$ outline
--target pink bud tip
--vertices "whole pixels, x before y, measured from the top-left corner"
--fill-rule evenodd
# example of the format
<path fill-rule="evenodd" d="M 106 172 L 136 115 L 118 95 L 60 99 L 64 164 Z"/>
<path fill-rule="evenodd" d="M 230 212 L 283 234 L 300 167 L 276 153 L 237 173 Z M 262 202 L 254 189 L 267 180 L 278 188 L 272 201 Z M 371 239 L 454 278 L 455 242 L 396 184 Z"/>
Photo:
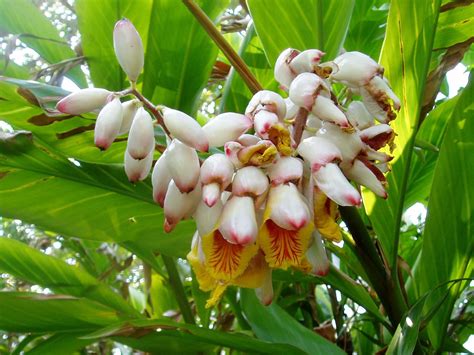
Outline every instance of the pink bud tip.
<path fill-rule="evenodd" d="M 154 201 L 163 208 L 164 206 L 164 201 L 166 196 L 167 195 L 163 193 L 159 193 L 154 196 Z"/>
<path fill-rule="evenodd" d="M 355 206 L 360 207 L 362 201 L 361 197 L 352 195 L 346 195 L 346 199 L 351 205 Z"/>
<path fill-rule="evenodd" d="M 164 222 L 163 228 L 166 233 L 169 233 L 175 228 L 176 224 L 171 224 L 166 218 Z"/>
<path fill-rule="evenodd" d="M 97 139 L 96 141 L 95 139 L 95 144 L 99 149 L 103 151 L 108 149 L 109 148 L 111 144 L 105 139 Z"/>
<path fill-rule="evenodd" d="M 67 105 L 64 99 L 63 99 L 57 103 L 56 108 L 59 111 L 63 113 L 67 113 Z"/>
<path fill-rule="evenodd" d="M 299 230 L 300 229 L 304 226 L 305 226 L 307 222 L 306 219 L 302 219 L 298 220 L 290 220 L 289 223 L 295 230 Z"/>
<path fill-rule="evenodd" d="M 204 196 L 203 201 L 208 207 L 212 207 L 216 204 L 218 200 L 217 198 L 205 197 Z"/>
<path fill-rule="evenodd" d="M 322 276 L 320 277 L 326 276 L 329 272 L 329 267 L 321 270 L 318 270 L 314 273 L 318 276 Z"/>

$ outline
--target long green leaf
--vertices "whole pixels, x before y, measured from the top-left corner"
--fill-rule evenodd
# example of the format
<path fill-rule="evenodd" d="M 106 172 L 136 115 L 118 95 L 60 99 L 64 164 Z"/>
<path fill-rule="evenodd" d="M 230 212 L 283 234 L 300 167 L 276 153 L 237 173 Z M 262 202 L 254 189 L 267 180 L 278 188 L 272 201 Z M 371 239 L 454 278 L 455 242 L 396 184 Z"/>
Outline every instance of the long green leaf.
<path fill-rule="evenodd" d="M 68 296 L 45 295 L 39 294 L 15 292 L 0 292 L 0 329 L 12 332 L 55 332 L 78 331 L 93 331 L 98 328 L 120 321 L 114 310 L 98 303 L 84 299 L 79 299 Z"/>
<path fill-rule="evenodd" d="M 193 224 L 189 222 L 181 223 L 174 233 L 167 235 L 162 232 L 163 210 L 152 201 L 150 182 L 133 185 L 128 182 L 121 166 L 94 164 L 68 159 L 51 150 L 37 139 L 30 140 L 28 135 L 19 135 L 12 139 L 0 143 L 0 215 L 13 218 L 18 218 L 64 235 L 96 240 L 122 242 L 129 241 L 137 244 L 140 248 L 156 251 L 175 256 L 185 256 L 192 236 Z M 35 196 L 35 202 L 31 203 L 31 196 Z"/>
<path fill-rule="evenodd" d="M 10 34 L 19 35 L 22 42 L 37 52 L 46 61 L 52 64 L 75 57 L 76 55 L 66 42 L 60 36 L 58 30 L 41 12 L 32 1 L 24 0 L 14 0 L 16 1 L 0 0 L 0 30 Z M 84 75 L 79 67 L 75 67 L 65 74 L 74 81 L 78 86 L 83 87 L 87 86 L 86 80 Z"/>
<path fill-rule="evenodd" d="M 203 88 L 207 81 L 218 52 L 217 46 L 213 43 L 204 30 L 182 2 L 173 0 L 154 0 L 148 38 L 148 47 L 145 59 L 145 73 L 143 81 L 143 93 L 155 103 L 165 105 L 182 111 L 192 115 L 195 111 L 197 103 Z M 211 19 L 215 19 L 227 6 L 229 0 L 204 1 L 196 1 Z"/>
<path fill-rule="evenodd" d="M 241 301 L 243 312 L 257 337 L 263 340 L 288 344 L 290 344 L 309 354 L 345 354 L 341 349 L 316 333 L 304 327 L 276 304 L 265 307 L 258 300 L 253 290 L 245 289 L 241 289 Z"/>
<path fill-rule="evenodd" d="M 385 69 L 385 73 L 391 84 L 394 91 L 401 99 L 401 110 L 397 118 L 392 125 L 397 135 L 395 142 L 394 158 L 391 172 L 388 176 L 388 200 L 377 199 L 374 194 L 368 191 L 364 192 L 364 205 L 391 266 L 395 265 L 397 245 L 401 216 L 403 208 L 415 133 L 417 128 L 427 74 L 429 66 L 434 34 L 438 16 L 440 1 L 425 0 L 413 2 L 413 1 L 396 0 L 391 2 L 388 18 L 386 35 L 381 57 L 381 63 Z"/>
<path fill-rule="evenodd" d="M 56 293 L 88 298 L 109 306 L 123 313 L 139 317 L 139 314 L 118 295 L 110 289 L 107 285 L 102 283 L 81 269 L 70 265 L 63 261 L 57 258 L 43 254 L 39 251 L 13 239 L 0 238 L 0 271 L 8 273 L 16 277 L 52 290 Z"/>
<path fill-rule="evenodd" d="M 439 16 L 439 20 L 434 43 L 434 48 L 447 48 L 459 43 L 464 42 L 474 36 L 474 3 L 471 2 L 447 11 L 441 12 Z"/>
<path fill-rule="evenodd" d="M 474 172 L 472 168 L 474 164 L 473 144 L 474 128 L 474 106 L 472 99 L 474 92 L 474 84 L 473 73 L 471 73 L 469 84 L 459 99 L 447 128 L 446 134 L 442 144 L 430 195 L 428 213 L 424 232 L 422 252 L 414 277 L 414 283 L 417 287 L 419 295 L 431 290 L 434 286 L 455 278 L 471 277 L 473 273 L 472 259 L 474 248 L 474 242 L 472 238 L 474 231 L 473 212 L 474 190 L 471 185 L 474 180 Z M 456 285 L 451 291 L 448 297 L 428 326 L 428 333 L 431 340 L 436 349 L 441 348 L 453 306 L 462 285 Z M 426 307 L 432 306 L 432 302 L 427 301 Z"/>
<path fill-rule="evenodd" d="M 123 17 L 127 18 L 133 23 L 140 35 L 145 47 L 147 42 L 148 27 L 150 19 L 152 0 L 136 0 L 132 1 L 120 0 L 79 0 L 75 2 L 75 7 L 78 18 L 78 25 L 81 36 L 81 46 L 89 67 L 92 81 L 96 87 L 101 87 L 116 91 L 124 89 L 126 85 L 125 81 L 126 76 L 119 65 L 114 53 L 113 44 L 113 31 L 115 23 Z"/>
<path fill-rule="evenodd" d="M 93 343 L 95 341 L 91 339 L 80 339 L 81 336 L 85 335 L 85 332 L 71 333 L 55 334 L 49 337 L 45 340 L 41 342 L 34 347 L 24 353 L 30 355 L 58 354 L 72 354 L 88 345 Z"/>
<path fill-rule="evenodd" d="M 332 1 L 328 0 L 308 0 L 304 1 L 292 0 L 279 1 L 277 7 L 274 0 L 249 0 L 248 4 L 257 32 L 264 47 L 269 63 L 273 66 L 279 54 L 285 49 L 290 47 L 302 50 L 313 48 L 317 48 L 325 52 L 328 60 L 332 59 L 338 54 L 346 35 L 354 4 L 353 0 Z"/>

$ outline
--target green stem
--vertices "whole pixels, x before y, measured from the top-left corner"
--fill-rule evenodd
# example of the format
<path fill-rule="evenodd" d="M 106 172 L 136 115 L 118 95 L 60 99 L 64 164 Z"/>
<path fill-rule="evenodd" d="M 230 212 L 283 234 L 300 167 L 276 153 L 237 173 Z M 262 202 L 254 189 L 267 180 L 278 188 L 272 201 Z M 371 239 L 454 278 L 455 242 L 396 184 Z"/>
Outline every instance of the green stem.
<path fill-rule="evenodd" d="M 395 330 L 407 308 L 397 278 L 393 278 L 394 273 L 390 273 L 385 267 L 365 226 L 364 223 L 355 207 L 344 207 L 340 206 L 339 209 L 343 219 L 352 235 L 355 242 L 355 248 L 356 254 L 364 269 L 369 279 L 371 285 L 378 295 L 392 324 L 393 330 Z"/>
<path fill-rule="evenodd" d="M 169 277 L 169 281 L 174 293 L 182 314 L 185 322 L 191 324 L 195 324 L 195 320 L 192 311 L 188 302 L 187 297 L 176 266 L 175 262 L 173 258 L 162 254 L 162 258 L 168 273 Z"/>
<path fill-rule="evenodd" d="M 255 93 L 263 89 L 246 64 L 232 47 L 226 40 L 206 14 L 193 0 L 183 0 L 183 2 L 215 43 L 220 49 L 232 65 L 242 78 L 250 90 Z"/>

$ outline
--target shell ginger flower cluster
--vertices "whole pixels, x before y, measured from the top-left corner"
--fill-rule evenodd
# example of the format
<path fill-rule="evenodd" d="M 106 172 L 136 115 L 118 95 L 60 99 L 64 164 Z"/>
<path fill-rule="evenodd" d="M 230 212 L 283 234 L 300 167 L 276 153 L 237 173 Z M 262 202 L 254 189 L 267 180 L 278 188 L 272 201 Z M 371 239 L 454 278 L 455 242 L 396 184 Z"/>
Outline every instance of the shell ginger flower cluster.
<path fill-rule="evenodd" d="M 117 93 L 101 89 L 86 89 L 68 96 L 58 103 L 57 110 L 71 114 L 79 114 L 101 108 L 95 127 L 95 145 L 106 150 L 118 135 L 129 134 L 124 160 L 127 177 L 133 182 L 145 179 L 152 169 L 153 198 L 164 210 L 164 230 L 170 233 L 181 220 L 193 218 L 197 227 L 188 257 L 202 290 L 211 291 L 208 306 L 216 304 L 227 287 L 232 285 L 254 289 L 262 303 L 270 305 L 273 295 L 271 270 L 292 268 L 317 275 L 325 275 L 330 268 L 322 240 L 341 241 L 341 233 L 338 223 L 338 206 L 361 206 L 360 185 L 366 187 L 382 198 L 387 198 L 385 174 L 389 169 L 390 154 L 379 150 L 392 144 L 394 133 L 389 124 L 396 116 L 401 104 L 383 76 L 383 69 L 371 58 L 359 52 L 346 52 L 330 62 L 320 63 L 324 53 L 315 49 L 303 51 L 288 49 L 282 52 L 275 65 L 275 77 L 288 97 L 284 98 L 277 93 L 265 90 L 256 93 L 248 104 L 245 113 L 221 113 L 202 126 L 191 116 L 172 108 L 154 106 L 133 88 L 143 66 L 143 51 L 140 38 L 130 21 L 122 20 L 117 23 L 114 33 L 114 45 L 118 60 L 132 83 L 132 89 Z M 154 118 L 167 134 L 169 144 L 152 167 L 155 147 Z M 339 103 L 331 85 L 335 83 L 351 94 Z M 122 97 L 135 94 L 135 99 L 122 102 Z M 211 147 L 213 153 L 205 158 L 200 153 L 208 152 Z"/>

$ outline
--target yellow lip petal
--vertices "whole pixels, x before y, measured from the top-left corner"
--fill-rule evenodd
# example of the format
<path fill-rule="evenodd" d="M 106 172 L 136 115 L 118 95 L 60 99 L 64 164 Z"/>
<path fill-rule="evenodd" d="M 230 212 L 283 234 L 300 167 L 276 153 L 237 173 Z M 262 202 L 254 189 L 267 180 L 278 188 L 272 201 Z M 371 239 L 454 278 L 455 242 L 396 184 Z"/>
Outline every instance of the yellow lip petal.
<path fill-rule="evenodd" d="M 206 270 L 213 278 L 223 282 L 228 282 L 236 278 L 242 274 L 248 266 L 250 261 L 259 249 L 255 243 L 247 245 L 232 244 L 226 241 L 217 228 L 216 230 L 203 237 L 203 249 L 206 260 Z"/>
<path fill-rule="evenodd" d="M 187 254 L 187 258 L 196 276 L 196 278 L 199 284 L 199 288 L 203 291 L 207 292 L 213 290 L 216 286 L 217 281 L 213 278 L 211 276 L 207 271 L 205 266 L 200 260 L 198 256 L 198 247 L 197 245 Z"/>
<path fill-rule="evenodd" d="M 336 221 L 338 217 L 338 211 L 337 204 L 328 198 L 325 194 L 320 191 L 315 190 L 313 202 L 314 204 L 314 219 L 315 225 L 318 230 L 322 236 L 326 239 L 331 241 L 338 242 L 342 240 L 342 236 L 340 228 Z"/>
<path fill-rule="evenodd" d="M 233 281 L 232 280 L 232 285 L 247 288 L 257 288 L 261 287 L 265 280 L 268 272 L 272 272 L 265 260 L 265 257 L 261 249 L 252 259 L 243 274 L 241 275 Z"/>
<path fill-rule="evenodd" d="M 291 145 L 291 138 L 289 130 L 285 126 L 281 124 L 274 124 L 269 130 L 269 138 L 276 146 L 279 153 L 284 156 L 290 156 L 293 152 Z"/>

